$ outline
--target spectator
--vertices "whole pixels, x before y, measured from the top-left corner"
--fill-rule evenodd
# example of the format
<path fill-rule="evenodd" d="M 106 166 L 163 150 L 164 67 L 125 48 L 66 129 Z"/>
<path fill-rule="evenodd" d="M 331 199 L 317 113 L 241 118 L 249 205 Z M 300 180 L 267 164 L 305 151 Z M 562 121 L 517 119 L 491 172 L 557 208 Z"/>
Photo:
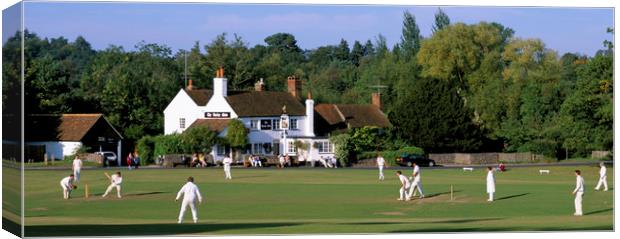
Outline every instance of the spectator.
<path fill-rule="evenodd" d="M 288 167 L 291 167 L 291 162 L 290 157 L 287 153 L 284 158 L 285 158 L 285 162 Z"/>
<path fill-rule="evenodd" d="M 131 152 L 130 152 L 127 157 L 126 160 L 127 165 L 129 170 L 133 169 L 131 168 L 133 161 L 133 157 Z"/>
<path fill-rule="evenodd" d="M 284 156 L 283 155 L 279 155 L 279 168 L 284 168 L 285 160 Z"/>
<path fill-rule="evenodd" d="M 202 152 L 198 154 L 198 162 L 201 167 L 206 167 L 207 164 L 206 163 L 204 152 L 203 154 Z"/>
<path fill-rule="evenodd" d="M 141 159 L 138 153 L 139 152 L 136 152 L 134 157 L 133 159 L 133 163 L 134 161 L 133 165 L 135 169 L 139 169 L 138 168 L 140 164 Z"/>

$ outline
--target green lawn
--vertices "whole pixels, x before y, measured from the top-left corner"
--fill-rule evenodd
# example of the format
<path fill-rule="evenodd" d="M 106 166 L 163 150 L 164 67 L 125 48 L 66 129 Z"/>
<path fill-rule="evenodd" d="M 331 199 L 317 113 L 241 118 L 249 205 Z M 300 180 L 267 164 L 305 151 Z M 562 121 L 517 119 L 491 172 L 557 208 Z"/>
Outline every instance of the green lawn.
<path fill-rule="evenodd" d="M 580 166 L 585 176 L 587 189 L 584 199 L 584 217 L 573 217 L 573 207 L 574 167 L 544 167 L 552 170 L 550 175 L 538 175 L 538 168 L 516 168 L 504 173 L 497 173 L 497 202 L 486 202 L 485 171 L 477 169 L 473 172 L 464 172 L 460 169 L 422 170 L 423 187 L 428 198 L 406 202 L 397 201 L 399 185 L 393 169 L 386 170 L 386 181 L 377 181 L 377 170 L 335 169 L 272 169 L 260 170 L 233 168 L 233 181 L 225 181 L 222 169 L 122 170 L 124 195 L 122 199 L 100 197 L 108 183 L 102 170 L 85 170 L 78 189 L 71 200 L 63 200 L 58 181 L 70 171 L 36 170 L 26 171 L 25 236 L 71 236 L 194 234 L 298 234 L 321 233 L 359 233 L 493 231 L 613 230 L 613 190 L 606 192 L 595 192 L 593 188 L 597 178 L 597 167 Z M 206 200 L 199 208 L 199 224 L 175 224 L 180 205 L 174 202 L 174 197 L 189 175 L 193 176 Z M 86 182 L 94 195 L 86 200 L 83 189 Z M 609 183 L 613 183 L 613 168 L 609 168 Z M 454 200 L 450 200 L 450 185 L 454 185 Z M 188 210 L 185 219 L 189 222 L 191 217 Z"/>

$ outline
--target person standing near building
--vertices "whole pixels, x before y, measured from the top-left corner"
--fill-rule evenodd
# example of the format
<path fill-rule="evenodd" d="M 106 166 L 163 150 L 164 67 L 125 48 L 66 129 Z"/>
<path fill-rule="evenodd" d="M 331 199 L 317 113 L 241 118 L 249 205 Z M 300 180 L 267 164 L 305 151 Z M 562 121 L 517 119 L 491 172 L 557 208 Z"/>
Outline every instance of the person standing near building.
<path fill-rule="evenodd" d="M 608 191 L 608 186 L 606 180 L 606 168 L 604 162 L 600 162 L 599 166 L 600 166 L 599 176 L 599 180 L 595 189 L 597 191 L 599 190 L 601 186 L 604 186 L 604 191 Z"/>
<path fill-rule="evenodd" d="M 585 183 L 580 170 L 575 170 L 576 180 L 576 186 L 572 193 L 575 197 L 574 203 L 575 205 L 575 211 L 574 215 L 577 216 L 581 216 L 583 215 L 582 208 L 582 199 L 584 192 L 585 187 Z"/>
<path fill-rule="evenodd" d="M 175 201 L 178 201 L 183 194 L 183 199 L 178 219 L 178 224 L 182 223 L 184 214 L 188 205 L 191 210 L 193 221 L 195 223 L 197 223 L 198 217 L 196 206 L 196 199 L 198 199 L 199 204 L 202 203 L 202 198 L 200 192 L 198 188 L 194 183 L 194 178 L 190 176 L 187 180 L 187 183 L 181 188 L 176 197 Z"/>
<path fill-rule="evenodd" d="M 385 165 L 385 161 L 383 157 L 379 154 L 376 159 L 376 163 L 378 167 L 379 171 L 379 180 L 382 181 L 384 180 L 384 175 L 383 170 Z"/>
<path fill-rule="evenodd" d="M 133 159 L 133 163 L 134 169 L 138 169 L 138 166 L 139 168 L 141 161 L 140 163 L 141 159 L 139 155 L 137 151 L 136 153 L 135 151 Z"/>
<path fill-rule="evenodd" d="M 231 169 L 232 159 L 229 157 L 225 157 L 222 162 L 223 162 L 223 166 L 225 174 L 225 179 L 232 179 L 231 173 Z"/>
<path fill-rule="evenodd" d="M 494 200 L 495 184 L 495 180 L 492 167 L 488 167 L 487 169 L 488 171 L 486 180 L 487 188 L 487 192 L 489 195 L 488 201 L 490 202 Z"/>
<path fill-rule="evenodd" d="M 75 176 L 75 181 L 79 183 L 81 170 L 83 164 L 82 161 L 76 153 L 72 166 L 73 168 L 73 173 Z"/>
<path fill-rule="evenodd" d="M 126 159 L 127 165 L 129 170 L 131 170 L 132 165 L 133 161 L 133 157 L 131 152 L 130 152 L 127 157 Z"/>
<path fill-rule="evenodd" d="M 69 199 L 70 197 L 71 191 L 77 188 L 73 183 L 74 179 L 74 174 L 71 174 L 67 177 L 63 178 L 60 182 L 60 184 L 63 190 L 63 198 L 65 199 Z"/>
<path fill-rule="evenodd" d="M 255 165 L 257 165 L 257 167 L 262 167 L 262 163 L 260 157 L 261 156 L 255 155 L 254 157 Z"/>
<path fill-rule="evenodd" d="M 109 179 L 111 183 L 106 190 L 102 197 L 106 197 L 111 191 L 114 188 L 116 188 L 117 192 L 117 196 L 118 198 L 122 198 L 121 193 L 121 187 L 122 179 L 121 172 L 117 172 L 111 176 L 106 172 L 104 172 L 105 176 Z"/>
<path fill-rule="evenodd" d="M 416 196 L 416 189 L 420 194 L 420 198 L 424 198 L 421 181 L 421 174 L 419 166 L 414 162 L 415 163 L 412 163 L 413 168 L 412 179 L 411 187 L 409 188 L 409 192 L 407 196 L 407 200 L 410 200 L 412 196 Z"/>
<path fill-rule="evenodd" d="M 285 159 L 283 155 L 279 155 L 278 160 L 279 158 L 279 166 L 280 168 L 284 168 Z"/>
<path fill-rule="evenodd" d="M 397 200 L 401 201 L 406 199 L 407 193 L 407 191 L 410 187 L 410 183 L 406 176 L 402 175 L 402 173 L 401 171 L 397 171 L 396 174 L 399 179 L 401 186 L 399 190 L 399 197 Z"/>

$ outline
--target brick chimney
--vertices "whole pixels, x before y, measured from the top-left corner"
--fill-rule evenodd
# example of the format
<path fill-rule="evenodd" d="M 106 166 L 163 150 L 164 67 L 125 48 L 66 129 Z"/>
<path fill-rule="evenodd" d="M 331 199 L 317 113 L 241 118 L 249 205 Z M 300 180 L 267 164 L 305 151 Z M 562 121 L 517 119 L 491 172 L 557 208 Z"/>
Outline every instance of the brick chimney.
<path fill-rule="evenodd" d="M 372 93 L 371 103 L 376 106 L 380 109 L 382 109 L 381 101 L 381 97 L 380 93 L 374 92 L 376 93 Z"/>
<path fill-rule="evenodd" d="M 190 79 L 189 78 L 188 84 L 186 88 L 188 90 L 193 90 L 193 81 Z"/>
<path fill-rule="evenodd" d="M 288 87 L 287 88 L 289 93 L 295 97 L 299 99 L 301 99 L 301 81 L 295 76 L 289 76 L 287 79 L 287 83 Z"/>
<path fill-rule="evenodd" d="M 265 89 L 265 85 L 263 79 L 264 78 L 260 78 L 260 80 L 259 81 L 255 83 L 255 91 L 264 91 Z"/>

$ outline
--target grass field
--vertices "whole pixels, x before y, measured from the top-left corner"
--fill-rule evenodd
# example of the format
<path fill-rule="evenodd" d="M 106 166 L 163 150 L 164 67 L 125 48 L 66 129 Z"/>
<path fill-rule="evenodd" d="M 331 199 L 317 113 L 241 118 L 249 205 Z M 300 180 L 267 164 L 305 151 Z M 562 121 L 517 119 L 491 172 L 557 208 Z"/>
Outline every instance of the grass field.
<path fill-rule="evenodd" d="M 594 192 L 598 167 L 578 166 L 584 173 L 587 191 L 584 197 L 584 217 L 573 217 L 574 167 L 544 167 L 552 170 L 550 175 L 538 175 L 538 168 L 515 168 L 503 173 L 496 173 L 497 190 L 495 203 L 486 202 L 484 169 L 466 173 L 458 169 L 422 170 L 422 181 L 427 198 L 407 202 L 397 201 L 399 183 L 394 175 L 395 169 L 386 169 L 386 181 L 377 181 L 377 170 L 353 169 L 232 169 L 233 180 L 225 181 L 221 168 L 199 169 L 148 170 L 122 170 L 124 198 L 110 197 L 103 199 L 99 196 L 108 184 L 102 170 L 87 170 L 82 172 L 82 181 L 70 200 L 63 200 L 58 180 L 71 172 L 56 170 L 28 170 L 25 176 L 26 191 L 25 210 L 26 236 L 107 236 L 111 235 L 266 234 L 366 233 L 516 231 L 599 230 L 613 230 L 613 168 L 608 169 L 609 192 Z M 194 176 L 206 201 L 199 207 L 199 224 L 175 224 L 180 204 L 173 202 L 177 192 L 189 175 Z M 88 183 L 93 196 L 84 199 L 84 183 Z M 454 200 L 450 201 L 450 185 L 454 186 Z M 185 218 L 188 223 L 191 217 L 189 210 Z"/>

